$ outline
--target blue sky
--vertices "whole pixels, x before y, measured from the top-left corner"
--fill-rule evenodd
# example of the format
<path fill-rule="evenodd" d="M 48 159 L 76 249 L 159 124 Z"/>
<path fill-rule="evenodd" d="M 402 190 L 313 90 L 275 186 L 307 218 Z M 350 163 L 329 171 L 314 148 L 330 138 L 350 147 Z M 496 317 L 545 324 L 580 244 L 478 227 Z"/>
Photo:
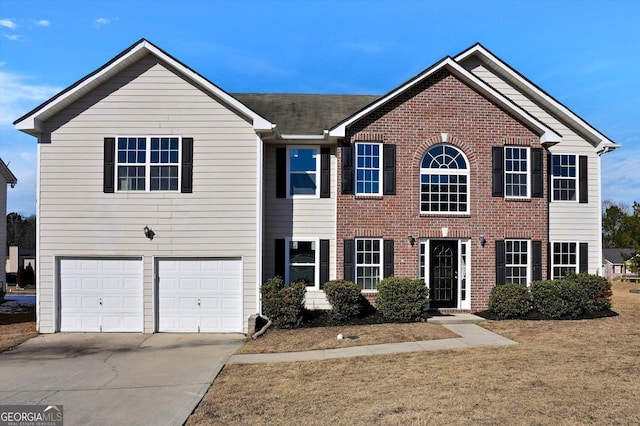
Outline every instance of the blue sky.
<path fill-rule="evenodd" d="M 228 92 L 266 92 L 384 94 L 444 57 L 454 55 L 479 42 L 614 141 L 624 147 L 603 157 L 603 198 L 630 204 L 640 199 L 640 0 L 582 1 L 349 1 L 320 1 L 90 0 L 0 0 L 0 155 L 20 181 L 9 193 L 7 210 L 29 215 L 35 213 L 36 139 L 13 129 L 12 121 L 91 72 L 140 39 L 146 38 Z"/>

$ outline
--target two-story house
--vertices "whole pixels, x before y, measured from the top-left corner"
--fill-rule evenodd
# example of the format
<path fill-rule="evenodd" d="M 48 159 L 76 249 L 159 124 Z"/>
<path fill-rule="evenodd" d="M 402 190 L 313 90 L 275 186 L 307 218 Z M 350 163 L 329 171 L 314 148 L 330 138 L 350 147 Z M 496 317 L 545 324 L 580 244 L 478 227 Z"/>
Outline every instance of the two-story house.
<path fill-rule="evenodd" d="M 389 275 L 422 277 L 431 289 L 432 307 L 445 310 L 468 311 L 485 308 L 491 288 L 497 284 L 561 276 L 569 270 L 599 272 L 600 258 L 600 155 L 618 146 L 480 45 L 441 61 L 385 95 L 230 94 L 146 40 L 139 41 L 100 68 L 14 122 L 15 127 L 38 138 L 38 323 L 40 331 L 239 332 L 247 330 L 247 318 L 260 310 L 259 284 L 276 274 L 288 281 L 307 279 L 307 307 L 328 308 L 321 285 L 329 279 L 344 278 L 357 282 L 368 297 L 374 295 L 379 281 Z"/>

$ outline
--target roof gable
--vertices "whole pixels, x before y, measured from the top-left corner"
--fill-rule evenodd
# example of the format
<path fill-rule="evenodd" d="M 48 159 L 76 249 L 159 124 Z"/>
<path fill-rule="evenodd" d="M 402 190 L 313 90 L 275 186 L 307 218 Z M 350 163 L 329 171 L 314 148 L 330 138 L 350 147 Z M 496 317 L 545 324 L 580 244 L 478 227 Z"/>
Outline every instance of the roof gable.
<path fill-rule="evenodd" d="M 17 182 L 17 178 L 15 176 L 1 158 L 0 159 L 0 174 L 6 183 L 10 184 L 13 188 Z"/>
<path fill-rule="evenodd" d="M 614 264 L 622 264 L 626 262 L 630 258 L 634 255 L 635 251 L 633 248 L 604 248 L 602 251 L 604 260 L 608 261 Z"/>
<path fill-rule="evenodd" d="M 43 122 L 58 112 L 64 109 L 92 90 L 111 78 L 127 67 L 149 54 L 153 55 L 169 65 L 175 70 L 204 91 L 222 102 L 229 108 L 252 123 L 255 131 L 271 131 L 273 127 L 271 123 L 256 113 L 211 82 L 196 72 L 157 47 L 145 39 L 141 39 L 108 62 L 100 68 L 94 71 L 18 119 L 13 123 L 17 129 L 35 136 L 43 130 Z"/>
<path fill-rule="evenodd" d="M 344 137 L 346 128 L 358 120 L 384 105 L 434 74 L 445 69 L 480 93 L 500 106 L 528 125 L 539 134 L 542 143 L 556 143 L 561 140 L 561 136 L 487 84 L 459 64 L 450 57 L 446 57 L 421 73 L 394 89 L 371 104 L 339 123 L 329 130 L 329 136 Z"/>
<path fill-rule="evenodd" d="M 489 67 L 491 70 L 523 92 L 523 94 L 539 105 L 550 114 L 563 122 L 570 123 L 570 127 L 574 127 L 586 136 L 593 141 L 599 152 L 605 153 L 621 146 L 612 141 L 576 114 L 499 58 L 479 43 L 477 43 L 461 53 L 455 56 L 454 60 L 461 65 L 472 58 L 476 58 Z"/>

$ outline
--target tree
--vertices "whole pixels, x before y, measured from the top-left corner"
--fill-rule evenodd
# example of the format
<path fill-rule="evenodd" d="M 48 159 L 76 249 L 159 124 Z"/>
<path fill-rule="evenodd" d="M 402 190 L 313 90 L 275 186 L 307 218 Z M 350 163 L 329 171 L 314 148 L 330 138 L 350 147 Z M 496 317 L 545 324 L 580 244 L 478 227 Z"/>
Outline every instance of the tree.
<path fill-rule="evenodd" d="M 603 203 L 604 212 L 602 222 L 602 229 L 603 247 L 608 248 L 625 247 L 624 245 L 620 245 L 620 240 L 622 239 L 621 232 L 624 226 L 626 218 L 629 214 L 629 206 L 623 203 L 616 204 L 611 200 L 605 200 Z"/>
<path fill-rule="evenodd" d="M 12 212 L 7 215 L 7 246 L 17 246 L 23 249 L 35 249 L 36 243 L 36 216 L 34 215 L 24 218 L 18 213 Z"/>

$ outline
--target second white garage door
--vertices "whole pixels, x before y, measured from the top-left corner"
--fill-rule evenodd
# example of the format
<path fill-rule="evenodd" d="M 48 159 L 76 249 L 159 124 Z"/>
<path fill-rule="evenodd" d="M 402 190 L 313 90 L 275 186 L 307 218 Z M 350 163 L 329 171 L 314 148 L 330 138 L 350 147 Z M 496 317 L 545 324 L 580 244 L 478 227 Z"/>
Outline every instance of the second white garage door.
<path fill-rule="evenodd" d="M 158 274 L 158 331 L 163 332 L 243 332 L 243 316 L 242 295 L 243 291 L 242 268 L 242 259 L 184 259 L 174 260 L 164 259 L 157 262 Z"/>

